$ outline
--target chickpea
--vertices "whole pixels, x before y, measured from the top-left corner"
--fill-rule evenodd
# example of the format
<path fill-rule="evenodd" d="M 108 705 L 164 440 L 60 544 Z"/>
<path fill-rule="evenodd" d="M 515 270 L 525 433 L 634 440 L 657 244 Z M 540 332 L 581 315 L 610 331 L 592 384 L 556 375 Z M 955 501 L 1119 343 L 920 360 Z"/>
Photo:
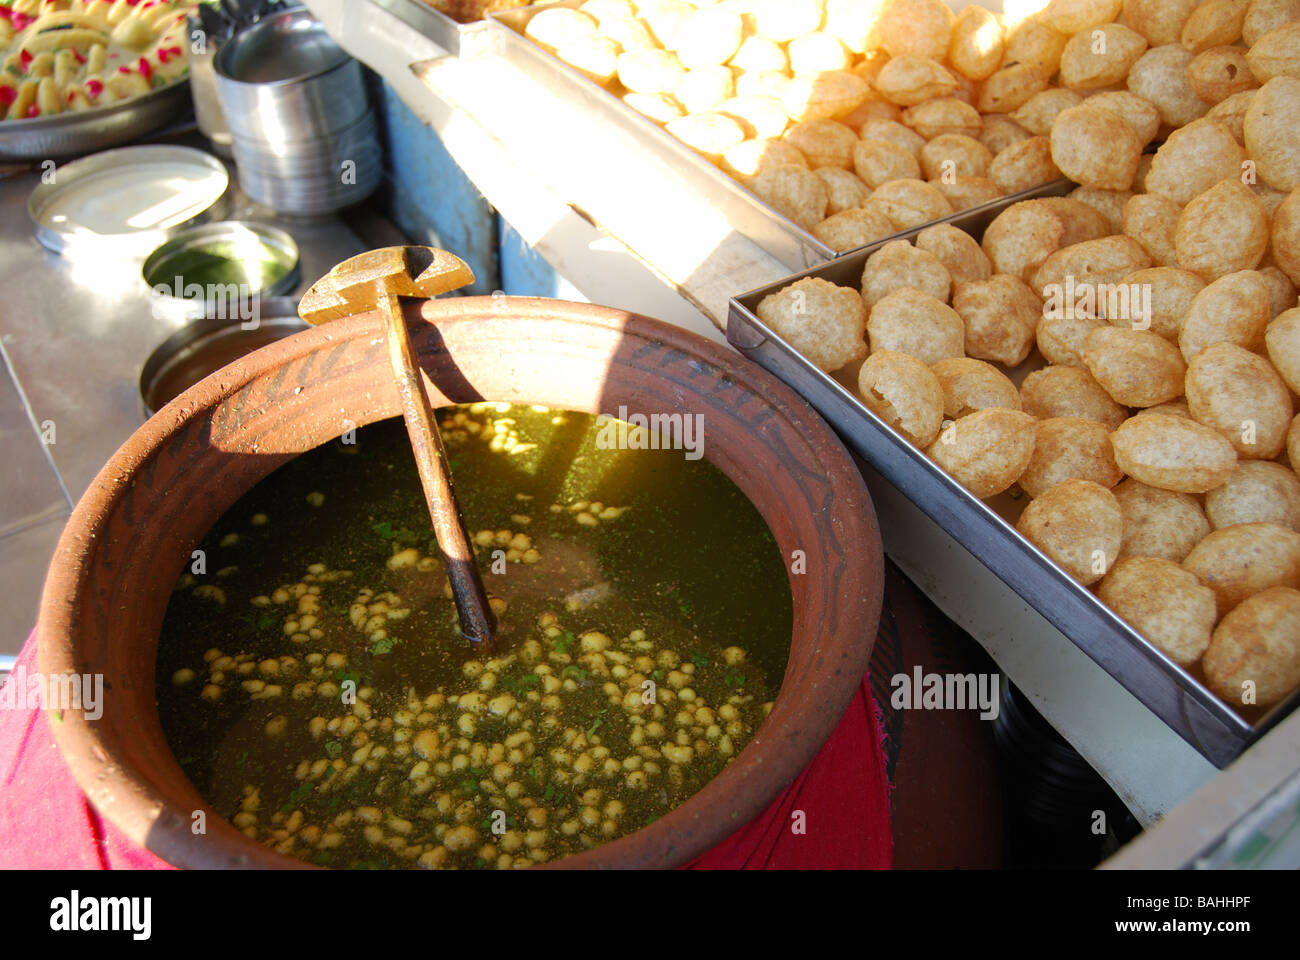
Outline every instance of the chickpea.
<path fill-rule="evenodd" d="M 420 731 L 414 738 L 412 745 L 416 755 L 427 760 L 435 757 L 440 744 L 438 732 L 430 729 Z"/>
<path fill-rule="evenodd" d="M 420 855 L 416 862 L 421 867 L 427 869 L 437 869 L 442 867 L 446 863 L 448 856 L 448 849 L 442 846 L 438 846 L 426 851 Z"/>
<path fill-rule="evenodd" d="M 682 765 L 690 762 L 694 754 L 693 748 L 687 746 L 672 744 L 667 744 L 662 748 L 662 752 L 665 758 L 675 765 Z"/>
<path fill-rule="evenodd" d="M 267 722 L 264 727 L 264 731 L 267 736 L 274 737 L 278 737 L 283 736 L 287 728 L 288 720 L 286 716 L 282 715 L 277 715 Z"/>
<path fill-rule="evenodd" d="M 456 852 L 471 848 L 478 840 L 478 830 L 470 824 L 464 823 L 448 831 L 443 838 L 443 843 L 449 851 Z"/>

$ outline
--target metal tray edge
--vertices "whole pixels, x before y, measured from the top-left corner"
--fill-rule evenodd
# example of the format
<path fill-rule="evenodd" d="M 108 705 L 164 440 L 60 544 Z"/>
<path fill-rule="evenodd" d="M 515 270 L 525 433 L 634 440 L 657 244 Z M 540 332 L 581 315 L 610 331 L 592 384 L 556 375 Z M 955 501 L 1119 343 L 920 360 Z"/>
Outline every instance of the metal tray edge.
<path fill-rule="evenodd" d="M 466 24 L 462 24 L 420 0 L 370 0 L 371 4 L 387 11 L 448 52 L 452 56 L 461 56 L 462 40 L 468 35 L 480 33 L 486 29 L 486 20 L 481 20 Z"/>

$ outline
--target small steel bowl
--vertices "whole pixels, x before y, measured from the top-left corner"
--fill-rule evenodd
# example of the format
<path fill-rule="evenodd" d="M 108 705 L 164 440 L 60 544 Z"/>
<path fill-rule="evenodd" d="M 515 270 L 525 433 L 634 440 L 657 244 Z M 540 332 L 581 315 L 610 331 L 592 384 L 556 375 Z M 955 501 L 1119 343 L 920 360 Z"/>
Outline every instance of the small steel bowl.
<path fill-rule="evenodd" d="M 287 232 L 265 224 L 246 221 L 222 221 L 197 226 L 181 231 L 153 251 L 144 261 L 140 275 L 151 289 L 154 315 L 195 319 L 212 316 L 246 320 L 251 304 L 260 299 L 283 296 L 293 291 L 301 280 L 299 247 Z M 205 251 L 213 258 L 242 259 L 246 267 L 244 278 L 203 278 Z M 269 260 L 276 261 L 283 271 L 273 277 L 260 277 L 255 265 Z"/>
<path fill-rule="evenodd" d="M 297 300 L 285 296 L 257 300 L 256 325 L 240 319 L 209 316 L 193 321 L 171 335 L 154 349 L 144 364 L 139 377 L 139 391 L 143 416 L 146 420 L 179 394 L 212 373 L 263 346 L 268 345 L 309 327 L 297 314 Z"/>

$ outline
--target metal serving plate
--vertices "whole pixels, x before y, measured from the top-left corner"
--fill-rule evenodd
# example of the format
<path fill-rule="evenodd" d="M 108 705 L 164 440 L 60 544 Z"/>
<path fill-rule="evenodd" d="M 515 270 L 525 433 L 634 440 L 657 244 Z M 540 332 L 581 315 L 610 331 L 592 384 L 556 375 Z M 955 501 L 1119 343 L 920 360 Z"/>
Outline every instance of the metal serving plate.
<path fill-rule="evenodd" d="M 165 126 L 191 105 L 188 78 L 122 102 L 83 111 L 69 112 L 47 117 L 0 121 L 0 162 L 27 162 L 65 158 L 102 150 L 129 142 Z"/>
<path fill-rule="evenodd" d="M 887 241 L 881 241 L 825 264 L 730 300 L 726 338 L 733 346 L 787 383 L 809 401 L 859 455 L 1208 760 L 1220 768 L 1229 764 L 1251 743 L 1300 704 L 1300 690 L 1252 723 L 1235 712 L 1195 677 L 1160 652 L 1021 535 L 997 510 L 975 497 L 871 412 L 849 388 L 811 364 L 756 317 L 759 301 L 804 277 L 816 277 L 857 289 L 867 257 Z M 980 240 L 988 224 L 1013 201 L 999 201 L 947 220 Z M 1064 195 L 1072 185 L 1055 184 L 1037 191 L 1039 196 Z M 916 228 L 890 239 L 913 239 L 923 228 Z"/>
<path fill-rule="evenodd" d="M 482 20 L 466 24 L 460 23 L 421 0 L 369 0 L 372 4 L 388 11 L 454 56 L 461 55 L 462 39 L 469 35 L 477 35 L 486 31 L 486 21 Z"/>
<path fill-rule="evenodd" d="M 560 2 L 489 14 L 488 48 L 495 55 L 503 57 L 543 89 L 594 114 L 602 123 L 622 129 L 637 139 L 653 156 L 673 169 L 684 186 L 703 203 L 724 214 L 731 225 L 793 271 L 829 261 L 839 254 L 764 202 L 723 171 L 657 125 L 523 35 L 530 19 L 542 10 L 558 6 L 578 7 L 579 0 Z"/>

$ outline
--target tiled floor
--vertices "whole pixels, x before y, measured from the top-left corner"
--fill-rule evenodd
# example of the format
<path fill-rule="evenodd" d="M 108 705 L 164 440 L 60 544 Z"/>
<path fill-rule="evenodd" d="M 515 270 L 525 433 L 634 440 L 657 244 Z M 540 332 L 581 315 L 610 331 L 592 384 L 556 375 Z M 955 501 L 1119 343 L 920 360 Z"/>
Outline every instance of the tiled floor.
<path fill-rule="evenodd" d="M 7 536 L 0 541 L 0 582 L 3 586 L 3 599 L 0 603 L 0 655 L 16 654 L 34 626 L 40 595 L 51 558 L 67 518 L 67 513 Z"/>
<path fill-rule="evenodd" d="M 70 503 L 18 388 L 0 352 L 0 451 L 4 480 L 0 487 L 0 598 L 0 655 L 15 654 L 33 626 L 40 592 L 49 560 L 70 510 Z"/>

